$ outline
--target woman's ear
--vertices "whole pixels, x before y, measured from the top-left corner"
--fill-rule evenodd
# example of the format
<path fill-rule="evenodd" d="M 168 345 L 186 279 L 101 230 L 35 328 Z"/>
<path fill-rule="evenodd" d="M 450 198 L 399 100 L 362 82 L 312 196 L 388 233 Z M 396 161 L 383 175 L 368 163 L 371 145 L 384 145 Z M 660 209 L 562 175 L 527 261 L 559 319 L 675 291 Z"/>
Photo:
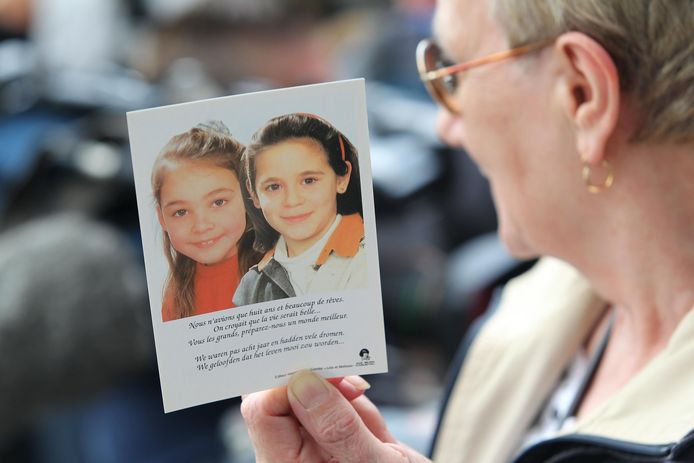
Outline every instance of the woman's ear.
<path fill-rule="evenodd" d="M 596 166 L 605 159 L 607 142 L 615 130 L 619 116 L 620 106 L 620 88 L 617 68 L 609 53 L 596 41 L 587 35 L 579 32 L 568 32 L 560 36 L 555 43 L 555 50 L 560 56 L 560 82 L 559 91 L 560 101 L 566 115 L 570 121 L 576 136 L 576 148 L 583 161 Z"/>
<path fill-rule="evenodd" d="M 347 167 L 347 170 L 345 174 L 337 177 L 337 194 L 344 194 L 347 189 L 351 175 L 352 169 L 352 164 L 348 161 L 344 161 Z"/>
<path fill-rule="evenodd" d="M 251 200 L 252 200 L 254 207 L 260 209 L 260 204 L 258 199 L 253 189 L 249 179 L 246 179 L 245 184 L 248 193 Z"/>
<path fill-rule="evenodd" d="M 158 221 L 163 231 L 168 232 L 163 216 L 163 214 L 160 206 L 156 206 L 156 210 Z"/>

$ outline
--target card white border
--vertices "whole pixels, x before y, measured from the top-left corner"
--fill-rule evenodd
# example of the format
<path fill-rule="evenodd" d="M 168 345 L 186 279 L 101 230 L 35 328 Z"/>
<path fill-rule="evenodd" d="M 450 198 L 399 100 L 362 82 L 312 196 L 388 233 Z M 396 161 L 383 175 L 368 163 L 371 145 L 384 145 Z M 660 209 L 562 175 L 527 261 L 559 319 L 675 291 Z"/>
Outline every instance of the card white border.
<path fill-rule="evenodd" d="M 351 80 L 232 96 L 132 112 L 127 115 L 151 311 L 165 412 L 235 396 L 287 383 L 286 373 L 305 368 L 318 369 L 325 377 L 386 372 L 387 368 L 377 248 L 364 79 Z M 204 121 L 221 120 L 229 127 L 234 137 L 247 145 L 252 134 L 272 117 L 293 112 L 313 113 L 328 120 L 350 140 L 358 150 L 369 278 L 369 288 L 279 300 L 164 323 L 161 318 L 162 288 L 169 268 L 161 247 L 161 230 L 157 221 L 151 189 L 151 168 L 159 151 L 173 135 L 183 132 Z M 323 306 L 322 313 L 349 313 L 349 334 L 344 344 L 324 351 L 320 349 L 302 350 L 265 359 L 250 360 L 234 365 L 203 372 L 197 370 L 193 358 L 210 350 L 211 342 L 191 347 L 185 341 L 206 331 L 202 329 L 190 329 L 190 323 L 207 321 L 228 314 L 275 306 L 283 302 L 296 303 L 332 296 L 344 298 L 342 303 Z M 369 362 L 361 362 L 357 352 L 365 346 L 371 351 Z M 238 340 L 226 341 L 229 346 L 246 344 Z M 332 322 L 319 322 L 328 329 L 337 326 Z"/>

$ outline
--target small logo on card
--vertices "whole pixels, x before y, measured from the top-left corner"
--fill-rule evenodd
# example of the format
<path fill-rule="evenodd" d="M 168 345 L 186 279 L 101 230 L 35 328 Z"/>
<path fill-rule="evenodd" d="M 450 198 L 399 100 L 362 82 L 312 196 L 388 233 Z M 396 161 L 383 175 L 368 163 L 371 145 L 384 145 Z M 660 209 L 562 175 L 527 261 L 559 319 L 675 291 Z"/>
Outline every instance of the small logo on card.
<path fill-rule="evenodd" d="M 357 366 L 361 366 L 374 365 L 375 361 L 371 359 L 370 351 L 366 348 L 362 348 L 359 352 L 359 356 L 362 360 L 356 363 Z"/>

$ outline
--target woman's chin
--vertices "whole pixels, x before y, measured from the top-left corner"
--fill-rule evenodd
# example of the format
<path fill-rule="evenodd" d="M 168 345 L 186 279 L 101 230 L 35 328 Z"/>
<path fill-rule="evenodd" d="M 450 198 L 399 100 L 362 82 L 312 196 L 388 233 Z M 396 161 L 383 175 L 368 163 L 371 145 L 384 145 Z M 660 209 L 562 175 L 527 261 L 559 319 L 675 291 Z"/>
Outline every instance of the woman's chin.
<path fill-rule="evenodd" d="M 498 233 L 504 246 L 511 256 L 518 259 L 523 260 L 537 258 L 540 254 L 518 233 L 513 233 L 505 231 L 501 228 Z"/>

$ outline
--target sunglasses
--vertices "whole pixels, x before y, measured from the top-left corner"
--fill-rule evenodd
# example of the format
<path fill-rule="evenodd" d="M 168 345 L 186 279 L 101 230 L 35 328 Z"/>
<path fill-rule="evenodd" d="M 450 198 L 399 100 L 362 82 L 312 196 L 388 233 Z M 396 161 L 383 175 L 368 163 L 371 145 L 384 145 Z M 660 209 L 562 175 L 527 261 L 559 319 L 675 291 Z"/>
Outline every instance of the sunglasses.
<path fill-rule="evenodd" d="M 416 55 L 418 70 L 422 81 L 433 99 L 451 113 L 457 115 L 461 115 L 461 109 L 455 95 L 459 82 L 459 74 L 470 69 L 483 65 L 500 61 L 519 56 L 545 47 L 553 43 L 555 39 L 549 39 L 531 43 L 526 45 L 495 53 L 469 61 L 455 64 L 449 61 L 444 55 L 439 45 L 432 39 L 423 39 L 417 46 Z"/>

